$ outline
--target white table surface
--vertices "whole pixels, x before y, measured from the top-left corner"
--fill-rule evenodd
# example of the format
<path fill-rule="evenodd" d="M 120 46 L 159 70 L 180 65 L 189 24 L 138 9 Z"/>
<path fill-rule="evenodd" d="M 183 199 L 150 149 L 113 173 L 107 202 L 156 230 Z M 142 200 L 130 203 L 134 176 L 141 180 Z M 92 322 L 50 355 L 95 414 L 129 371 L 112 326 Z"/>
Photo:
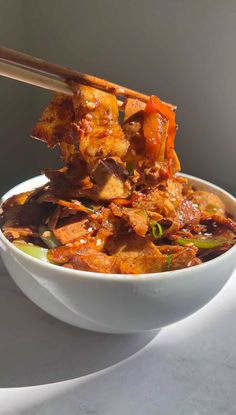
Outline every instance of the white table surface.
<path fill-rule="evenodd" d="M 0 268 L 0 415 L 161 415 L 236 415 L 236 272 L 219 295 L 201 310 L 187 319 L 156 332 L 132 335 L 110 335 L 88 332 L 65 324 L 49 316 L 29 301 L 16 286 L 1 263 Z"/>

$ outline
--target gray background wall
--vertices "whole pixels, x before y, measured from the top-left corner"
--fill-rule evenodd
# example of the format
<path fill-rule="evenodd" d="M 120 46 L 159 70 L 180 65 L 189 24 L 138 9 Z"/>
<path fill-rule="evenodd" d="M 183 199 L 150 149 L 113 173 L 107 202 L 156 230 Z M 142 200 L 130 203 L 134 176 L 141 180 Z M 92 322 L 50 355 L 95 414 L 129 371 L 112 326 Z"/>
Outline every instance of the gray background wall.
<path fill-rule="evenodd" d="M 236 136 L 236 0 L 116 0 L 41 0 L 37 1 L 23 0 L 0 0 L 0 33 L 2 45 L 17 49 L 36 56 L 117 82 L 150 94 L 156 94 L 162 98 L 178 105 L 177 119 L 180 126 L 176 141 L 176 145 L 182 164 L 183 171 L 208 179 L 236 194 L 235 170 Z M 1 142 L 0 187 L 2 192 L 14 184 L 39 173 L 46 166 L 56 166 L 60 164 L 56 152 L 47 150 L 45 145 L 28 138 L 32 128 L 51 95 L 49 92 L 25 85 L 12 80 L 0 78 L 0 138 Z"/>

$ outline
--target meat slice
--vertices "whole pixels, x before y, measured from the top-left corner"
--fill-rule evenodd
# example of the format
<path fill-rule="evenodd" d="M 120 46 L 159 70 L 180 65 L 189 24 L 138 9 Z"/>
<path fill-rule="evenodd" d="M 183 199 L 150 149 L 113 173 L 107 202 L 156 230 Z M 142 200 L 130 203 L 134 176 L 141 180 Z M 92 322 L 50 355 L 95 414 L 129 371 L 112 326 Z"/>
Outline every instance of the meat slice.
<path fill-rule="evenodd" d="M 1 206 L 2 210 L 5 211 L 10 208 L 14 206 L 23 205 L 27 202 L 34 191 L 26 191 L 28 192 L 23 192 L 19 194 L 15 195 L 12 196 L 5 201 L 4 202 Z"/>
<path fill-rule="evenodd" d="M 130 190 L 128 182 L 126 182 L 127 177 L 121 163 L 112 158 L 107 158 L 102 160 L 98 160 L 92 168 L 90 173 L 92 179 L 96 184 L 98 188 L 98 198 L 101 200 L 108 200 L 116 198 L 127 198 L 129 195 L 129 190 Z"/>
<path fill-rule="evenodd" d="M 202 191 L 197 191 L 193 192 L 190 198 L 190 200 L 194 203 L 198 205 L 202 213 L 225 215 L 225 208 L 224 204 L 219 197 L 215 194 L 210 192 Z"/>
<path fill-rule="evenodd" d="M 143 238 L 133 233 L 130 233 L 125 235 L 109 238 L 105 246 L 107 252 L 117 258 L 119 261 L 120 272 L 127 274 L 137 274 L 153 272 L 160 272 L 165 270 L 166 264 L 166 255 L 161 254 L 157 246 L 148 239 L 147 238 Z"/>
<path fill-rule="evenodd" d="M 143 125 L 144 115 L 145 103 L 138 100 L 129 98 L 126 102 L 124 112 L 124 122 L 122 128 L 128 141 L 129 141 L 129 147 L 125 159 L 129 163 L 135 164 L 139 161 L 144 161 L 145 155 L 145 140 L 143 132 Z"/>
<path fill-rule="evenodd" d="M 146 252 L 147 253 L 153 253 L 156 249 L 156 247 L 149 239 L 141 237 L 132 232 L 133 233 L 125 233 L 116 235 L 108 238 L 107 242 L 105 246 L 105 250 L 111 255 L 119 255 L 122 253 L 133 253 L 137 254 Z"/>
<path fill-rule="evenodd" d="M 47 143 L 49 147 L 53 147 L 58 144 L 60 148 L 62 157 L 68 162 L 74 155 L 79 153 L 88 164 L 98 158 L 113 156 L 123 157 L 126 152 L 129 144 L 123 133 L 119 121 L 119 115 L 116 97 L 113 95 L 88 86 L 75 84 L 72 81 L 71 86 L 75 93 L 73 98 L 60 94 L 56 94 L 51 102 L 44 112 L 40 120 L 33 129 L 31 136 Z"/>
<path fill-rule="evenodd" d="M 143 237 L 146 235 L 148 228 L 149 223 L 149 219 L 148 215 L 145 211 L 137 209 L 122 207 L 116 205 L 116 204 L 112 203 L 110 207 L 112 212 L 114 216 L 119 217 L 123 219 L 128 222 L 128 223 L 139 236 Z"/>
<path fill-rule="evenodd" d="M 103 273 L 115 273 L 119 272 L 119 268 L 117 264 L 117 258 L 109 256 L 103 253 L 91 249 L 83 250 L 78 252 L 73 256 L 71 257 L 69 262 L 63 266 L 75 269 L 80 270 L 96 272 Z"/>
<path fill-rule="evenodd" d="M 130 119 L 133 115 L 137 115 L 137 113 L 144 111 L 146 104 L 138 99 L 128 98 L 125 103 L 124 118 L 124 122 L 125 122 Z"/>
<path fill-rule="evenodd" d="M 75 113 L 75 122 L 78 127 L 78 136 L 81 155 L 86 162 L 90 163 L 97 159 L 102 159 L 107 157 L 114 156 L 122 158 L 126 153 L 129 144 L 127 139 L 126 139 L 119 123 L 119 112 L 116 97 L 113 95 L 91 87 L 82 85 L 77 85 L 73 84 L 75 95 L 73 98 L 73 102 Z"/>
<path fill-rule="evenodd" d="M 161 162 L 153 162 L 151 166 L 149 165 L 145 166 L 145 164 L 141 166 L 140 173 L 143 181 L 149 188 L 153 188 L 157 187 L 159 183 L 163 180 L 165 180 L 169 177 L 168 168 L 168 163 L 165 161 Z"/>
<path fill-rule="evenodd" d="M 182 203 L 183 199 L 183 184 L 175 178 L 170 178 L 172 179 L 165 180 L 167 181 L 162 183 L 166 183 L 165 190 L 168 196 L 168 198 L 170 201 L 174 206 L 176 208 Z"/>
<path fill-rule="evenodd" d="M 3 232 L 5 237 L 10 240 L 17 239 L 23 237 L 35 236 L 39 234 L 35 233 L 32 228 L 26 227 L 4 227 L 4 231 Z"/>
<path fill-rule="evenodd" d="M 177 215 L 180 229 L 184 227 L 185 226 L 191 229 L 195 226 L 199 224 L 201 218 L 201 214 L 200 210 L 198 206 L 192 202 L 188 200 L 183 200 L 180 204 L 177 209 Z"/>
<path fill-rule="evenodd" d="M 196 255 L 198 250 L 196 247 L 192 246 L 190 247 L 182 247 L 182 249 L 172 255 L 169 269 L 171 270 L 175 270 L 184 268 L 192 266 L 193 260 L 195 260 Z"/>
<path fill-rule="evenodd" d="M 3 220 L 4 222 L 3 229 L 10 227 L 34 227 L 42 224 L 51 212 L 51 207 L 41 206 L 35 203 L 31 203 L 29 204 L 21 205 L 17 205 L 10 208 L 3 212 Z"/>
<path fill-rule="evenodd" d="M 132 207 L 145 210 L 155 211 L 162 215 L 166 218 L 176 218 L 176 211 L 173 203 L 169 199 L 167 193 L 158 189 L 153 190 L 145 194 L 137 192 L 133 192 L 132 197 Z"/>
<path fill-rule="evenodd" d="M 236 225 L 235 221 L 230 218 L 225 217 L 217 214 L 209 215 L 204 215 L 204 213 L 201 217 L 201 220 L 204 222 L 212 222 L 218 225 L 226 228 L 236 233 Z M 215 232 L 213 233 L 216 233 L 216 229 L 214 230 Z"/>
<path fill-rule="evenodd" d="M 62 245 L 67 244 L 71 242 L 87 236 L 88 234 L 89 236 L 88 227 L 88 219 L 84 218 L 80 219 L 78 219 L 73 218 L 68 220 L 62 225 L 53 230 L 55 237 L 59 240 Z"/>
<path fill-rule="evenodd" d="M 71 124 L 74 120 L 74 111 L 72 99 L 62 94 L 55 94 L 53 99 L 43 113 L 39 121 L 33 129 L 31 134 L 32 138 L 38 139 L 47 143 L 49 147 L 53 147 L 57 144 L 61 142 L 67 142 L 73 144 L 73 139 L 71 135 Z"/>
<path fill-rule="evenodd" d="M 166 257 L 159 252 L 157 250 L 154 255 L 146 253 L 142 254 L 129 253 L 120 254 L 118 258 L 119 260 L 119 265 L 120 273 L 127 274 L 134 274 L 153 273 L 165 271 Z"/>
<path fill-rule="evenodd" d="M 166 270 L 175 270 L 192 266 L 201 263 L 196 256 L 198 250 L 199 249 L 194 246 L 182 247 L 183 246 L 173 245 L 161 245 L 163 246 L 159 246 L 159 248 L 160 252 L 167 255 L 167 265 Z"/>

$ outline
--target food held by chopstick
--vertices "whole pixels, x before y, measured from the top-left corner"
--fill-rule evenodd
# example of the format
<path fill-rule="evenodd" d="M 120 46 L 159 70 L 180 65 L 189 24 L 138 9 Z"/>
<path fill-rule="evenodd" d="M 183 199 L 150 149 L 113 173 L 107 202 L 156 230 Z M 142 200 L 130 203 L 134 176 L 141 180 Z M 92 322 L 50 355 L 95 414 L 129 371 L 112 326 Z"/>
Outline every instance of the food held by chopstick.
<path fill-rule="evenodd" d="M 236 224 L 227 214 L 224 204 L 217 195 L 193 189 L 186 179 L 176 174 L 180 171 L 180 164 L 174 148 L 176 129 L 175 112 L 153 95 L 146 103 L 130 98 L 126 101 L 124 112 L 124 121 L 120 122 L 116 96 L 86 85 L 80 85 L 70 82 L 74 95 L 70 97 L 63 95 L 56 95 L 44 112 L 40 120 L 33 129 L 32 136 L 47 143 L 50 148 L 58 146 L 64 166 L 58 170 L 46 169 L 45 173 L 49 182 L 43 187 L 10 198 L 3 203 L 2 228 L 5 236 L 19 248 L 30 254 L 59 265 L 75 269 L 105 273 L 138 274 L 173 270 L 194 266 L 213 258 L 228 250 L 234 243 L 236 231 Z"/>

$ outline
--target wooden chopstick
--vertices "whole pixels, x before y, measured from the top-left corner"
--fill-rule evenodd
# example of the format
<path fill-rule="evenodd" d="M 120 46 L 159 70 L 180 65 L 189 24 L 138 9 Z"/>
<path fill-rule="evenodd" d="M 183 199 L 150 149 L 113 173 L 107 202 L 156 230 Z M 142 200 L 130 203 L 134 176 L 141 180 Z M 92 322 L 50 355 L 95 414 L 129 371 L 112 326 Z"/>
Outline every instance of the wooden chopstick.
<path fill-rule="evenodd" d="M 59 77 L 66 81 L 71 80 L 76 82 L 94 87 L 110 93 L 114 93 L 115 95 L 130 98 L 138 99 L 144 102 L 148 102 L 149 96 L 144 94 L 108 81 L 91 75 L 81 73 L 77 71 L 73 70 L 69 68 L 65 68 L 59 65 L 53 64 L 41 59 L 33 57 L 24 53 L 20 52 L 4 47 L 0 47 L 0 59 L 30 68 L 32 68 L 41 72 Z M 173 104 L 165 103 L 172 108 L 171 109 L 175 110 L 176 108 Z"/>
<path fill-rule="evenodd" d="M 58 93 L 62 93 L 73 97 L 73 92 L 69 85 L 65 81 L 47 76 L 40 73 L 34 72 L 26 69 L 22 67 L 10 64 L 5 63 L 0 60 L 0 75 L 32 85 L 44 88 Z M 117 103 L 120 110 L 124 110 L 124 101 L 117 100 Z"/>
<path fill-rule="evenodd" d="M 68 95 L 73 96 L 73 92 L 69 86 L 66 82 L 61 80 L 50 78 L 44 75 L 24 69 L 24 68 L 2 62 L 0 60 L 0 75 L 23 82 L 29 84 L 41 87 L 45 89 L 48 89 L 58 93 L 62 93 Z"/>

